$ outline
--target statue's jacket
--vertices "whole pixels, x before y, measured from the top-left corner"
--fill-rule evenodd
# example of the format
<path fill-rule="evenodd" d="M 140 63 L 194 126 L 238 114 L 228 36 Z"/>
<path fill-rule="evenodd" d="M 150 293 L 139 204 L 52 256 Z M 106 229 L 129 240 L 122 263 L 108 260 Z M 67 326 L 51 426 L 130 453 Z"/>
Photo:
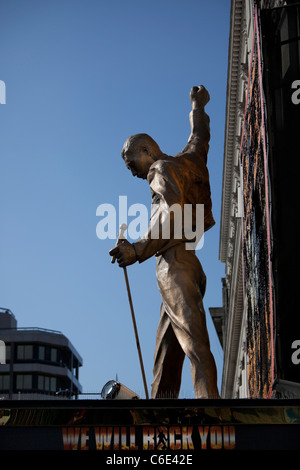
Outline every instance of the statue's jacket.
<path fill-rule="evenodd" d="M 133 244 L 136 250 L 138 261 L 142 262 L 154 255 L 159 256 L 171 247 L 181 243 L 187 243 L 182 226 L 182 237 L 178 239 L 178 231 L 176 237 L 174 237 L 174 226 L 171 224 L 174 222 L 173 211 L 169 212 L 170 220 L 170 236 L 166 238 L 162 236 L 162 222 L 165 218 L 166 211 L 175 205 L 179 205 L 183 213 L 187 204 L 192 210 L 192 224 L 194 230 L 196 223 L 196 204 L 203 204 L 204 208 L 204 231 L 209 230 L 215 223 L 212 213 L 212 204 L 209 177 L 209 173 L 207 167 L 207 155 L 204 153 L 184 151 L 172 157 L 163 154 L 160 159 L 153 163 L 148 172 L 147 179 L 150 186 L 152 199 L 150 223 L 147 231 L 143 237 Z M 182 224 L 185 219 L 182 215 Z"/>

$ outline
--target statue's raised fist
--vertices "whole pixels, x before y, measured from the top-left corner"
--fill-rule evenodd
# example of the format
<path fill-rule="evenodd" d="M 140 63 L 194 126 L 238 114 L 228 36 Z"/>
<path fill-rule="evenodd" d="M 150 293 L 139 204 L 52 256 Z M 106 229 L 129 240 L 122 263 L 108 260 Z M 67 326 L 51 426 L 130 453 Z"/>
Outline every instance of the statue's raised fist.
<path fill-rule="evenodd" d="M 197 107 L 205 107 L 205 105 L 209 102 L 210 98 L 210 96 L 208 92 L 204 86 L 200 85 L 201 86 L 196 86 L 192 87 L 190 94 L 190 98 L 193 108 L 193 109 Z"/>

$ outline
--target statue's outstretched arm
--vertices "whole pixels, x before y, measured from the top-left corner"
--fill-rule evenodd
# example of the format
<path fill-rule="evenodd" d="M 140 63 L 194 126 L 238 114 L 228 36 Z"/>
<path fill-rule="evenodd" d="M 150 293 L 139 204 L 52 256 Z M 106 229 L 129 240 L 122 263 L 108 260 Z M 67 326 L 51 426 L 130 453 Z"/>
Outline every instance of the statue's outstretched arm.
<path fill-rule="evenodd" d="M 209 102 L 210 98 L 209 94 L 205 87 L 201 85 L 200 87 L 196 86 L 191 89 L 190 98 L 192 106 L 192 110 L 189 116 L 191 129 L 191 133 L 187 144 L 182 152 L 185 153 L 196 153 L 202 156 L 206 157 L 209 149 L 210 131 L 210 120 L 204 109 L 205 105 Z"/>

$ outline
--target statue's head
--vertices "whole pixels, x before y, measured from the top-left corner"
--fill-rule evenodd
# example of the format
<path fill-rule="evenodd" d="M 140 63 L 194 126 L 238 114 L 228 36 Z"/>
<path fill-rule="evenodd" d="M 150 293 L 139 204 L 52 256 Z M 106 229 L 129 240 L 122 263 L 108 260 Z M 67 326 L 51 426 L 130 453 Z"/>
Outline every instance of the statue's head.
<path fill-rule="evenodd" d="M 149 135 L 145 134 L 137 134 L 128 138 L 124 144 L 121 154 L 122 158 L 123 158 L 127 168 L 130 169 L 133 175 L 143 179 L 146 179 L 150 167 L 159 157 L 162 153 L 158 145 Z"/>

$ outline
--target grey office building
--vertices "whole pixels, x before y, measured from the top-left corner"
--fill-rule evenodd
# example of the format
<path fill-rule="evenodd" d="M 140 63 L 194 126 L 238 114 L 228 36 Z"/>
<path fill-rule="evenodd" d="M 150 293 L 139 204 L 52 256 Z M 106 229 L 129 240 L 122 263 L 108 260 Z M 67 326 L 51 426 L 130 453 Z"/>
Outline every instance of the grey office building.
<path fill-rule="evenodd" d="M 0 308 L 0 399 L 33 399 L 76 398 L 82 390 L 79 380 L 79 368 L 82 364 L 82 358 L 67 337 L 58 331 L 39 328 L 18 328 L 16 318 L 9 309 Z"/>

